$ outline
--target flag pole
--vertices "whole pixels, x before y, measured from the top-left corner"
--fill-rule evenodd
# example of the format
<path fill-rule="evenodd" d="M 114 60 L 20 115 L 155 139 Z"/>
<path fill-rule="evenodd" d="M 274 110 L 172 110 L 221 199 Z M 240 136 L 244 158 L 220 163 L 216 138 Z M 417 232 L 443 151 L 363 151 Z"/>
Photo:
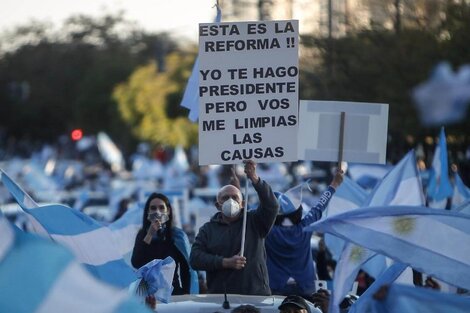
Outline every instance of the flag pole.
<path fill-rule="evenodd" d="M 338 157 L 338 169 L 341 170 L 342 163 L 343 159 L 343 155 L 344 139 L 344 132 L 345 116 L 345 112 L 343 111 L 340 116 L 340 127 L 339 138 Z"/>
<path fill-rule="evenodd" d="M 244 256 L 245 239 L 246 235 L 246 227 L 247 213 L 248 193 L 248 189 L 249 179 L 247 175 L 246 177 L 245 194 L 244 201 L 245 199 L 244 206 L 243 215 L 242 234 L 241 243 L 240 256 Z"/>

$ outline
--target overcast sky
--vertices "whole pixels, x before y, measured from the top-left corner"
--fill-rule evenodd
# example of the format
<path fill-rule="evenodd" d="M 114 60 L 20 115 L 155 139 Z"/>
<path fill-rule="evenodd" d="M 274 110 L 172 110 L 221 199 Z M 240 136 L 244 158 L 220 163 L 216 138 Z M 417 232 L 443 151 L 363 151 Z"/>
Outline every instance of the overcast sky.
<path fill-rule="evenodd" d="M 124 10 L 128 19 L 137 21 L 145 29 L 151 31 L 168 31 L 178 36 L 184 36 L 197 42 L 197 33 L 198 23 L 212 22 L 217 12 L 213 6 L 217 0 L 0 0 L 0 30 L 11 29 L 19 24 L 23 24 L 32 19 L 43 21 L 52 21 L 57 27 L 66 18 L 76 13 L 82 13 L 99 17 L 105 13 L 113 13 Z"/>

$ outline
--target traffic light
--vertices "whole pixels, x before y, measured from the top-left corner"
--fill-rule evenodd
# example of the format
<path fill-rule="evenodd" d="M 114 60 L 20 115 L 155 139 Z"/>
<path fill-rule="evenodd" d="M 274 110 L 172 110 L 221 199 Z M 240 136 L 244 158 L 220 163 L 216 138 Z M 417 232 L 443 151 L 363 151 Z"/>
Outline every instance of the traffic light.
<path fill-rule="evenodd" d="M 83 133 L 82 129 L 75 129 L 71 131 L 70 136 L 73 141 L 78 141 L 83 138 Z"/>

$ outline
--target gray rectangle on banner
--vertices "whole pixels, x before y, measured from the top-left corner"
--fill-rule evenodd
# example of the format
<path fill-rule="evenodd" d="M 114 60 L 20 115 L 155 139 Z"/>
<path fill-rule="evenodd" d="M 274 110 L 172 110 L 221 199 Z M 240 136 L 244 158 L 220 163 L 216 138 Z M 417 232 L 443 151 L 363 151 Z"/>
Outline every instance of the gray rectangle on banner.
<path fill-rule="evenodd" d="M 346 113 L 355 114 L 380 115 L 382 111 L 382 107 L 375 104 L 363 103 L 336 102 L 335 103 L 335 109 L 345 111 Z M 331 107 L 327 100 L 324 102 L 320 102 L 308 103 L 307 111 L 310 112 L 322 113 L 323 112 L 332 112 Z"/>
<path fill-rule="evenodd" d="M 344 159 L 346 159 L 350 162 L 365 163 L 380 163 L 380 153 L 373 153 L 375 152 L 370 153 L 362 151 L 344 151 Z M 330 151 L 322 150 L 307 149 L 305 152 L 305 159 L 308 160 L 329 161 L 338 159 L 338 151 Z"/>

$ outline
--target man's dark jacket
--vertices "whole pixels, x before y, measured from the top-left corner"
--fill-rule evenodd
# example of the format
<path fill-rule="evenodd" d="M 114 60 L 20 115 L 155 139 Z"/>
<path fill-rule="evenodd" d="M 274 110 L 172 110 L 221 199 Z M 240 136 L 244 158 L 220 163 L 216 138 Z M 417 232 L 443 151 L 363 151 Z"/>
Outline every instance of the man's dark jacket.
<path fill-rule="evenodd" d="M 226 293 L 253 295 L 271 295 L 266 264 L 266 254 L 264 240 L 273 226 L 279 207 L 277 200 L 270 187 L 265 181 L 259 179 L 254 186 L 259 198 L 260 204 L 258 208 L 247 213 L 245 248 L 246 266 L 239 270 L 222 268 L 222 258 L 229 258 L 240 253 L 242 232 L 243 214 L 241 213 L 239 219 L 229 224 L 222 221 L 221 212 L 216 213 L 209 222 L 205 223 L 200 229 L 191 250 L 190 263 L 193 269 L 206 271 L 207 279 L 208 293 Z"/>

